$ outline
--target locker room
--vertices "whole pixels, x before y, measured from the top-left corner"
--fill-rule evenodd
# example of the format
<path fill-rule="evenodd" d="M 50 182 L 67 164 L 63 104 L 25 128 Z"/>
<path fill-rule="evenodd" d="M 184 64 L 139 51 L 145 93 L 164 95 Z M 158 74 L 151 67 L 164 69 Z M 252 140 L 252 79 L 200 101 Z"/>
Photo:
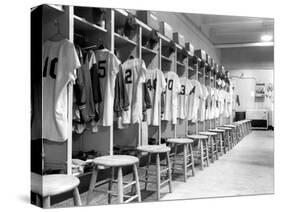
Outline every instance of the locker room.
<path fill-rule="evenodd" d="M 273 161 L 274 117 L 274 87 L 273 82 L 274 22 L 273 18 L 199 14 L 125 9 L 45 4 L 31 8 L 31 163 L 31 203 L 42 208 L 53 208 L 162 201 L 171 200 L 270 194 L 274 192 L 273 181 L 274 165 Z"/>

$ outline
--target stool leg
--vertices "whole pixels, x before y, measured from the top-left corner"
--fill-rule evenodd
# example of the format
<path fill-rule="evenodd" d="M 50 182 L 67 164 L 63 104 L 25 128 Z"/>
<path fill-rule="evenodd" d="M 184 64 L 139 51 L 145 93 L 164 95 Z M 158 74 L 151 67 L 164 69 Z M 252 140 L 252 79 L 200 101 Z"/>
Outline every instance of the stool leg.
<path fill-rule="evenodd" d="M 98 168 L 96 168 L 96 174 L 94 170 L 92 173 L 92 175 L 90 183 L 88 192 L 87 197 L 87 204 L 88 206 L 92 198 L 92 194 L 95 187 L 96 182 L 98 174 Z M 95 171 L 95 166 L 94 169 Z"/>
<path fill-rule="evenodd" d="M 171 167 L 169 155 L 169 152 L 167 152 L 166 155 L 167 164 L 168 168 L 168 172 L 169 182 L 168 181 L 169 187 L 169 192 L 172 193 L 172 180 Z"/>
<path fill-rule="evenodd" d="M 124 195 L 123 192 L 123 180 L 122 167 L 118 167 L 118 178 L 117 182 L 118 186 L 118 203 L 123 203 L 124 200 L 123 195 Z"/>
<path fill-rule="evenodd" d="M 192 144 L 189 144 L 190 156 L 191 154 L 190 158 L 191 157 L 190 159 L 192 164 L 192 175 L 195 176 L 194 160 L 193 152 L 192 148 Z"/>
<path fill-rule="evenodd" d="M 147 190 L 147 186 L 148 182 L 147 184 L 148 176 L 148 171 L 151 160 L 151 155 L 152 154 L 148 153 L 147 168 L 146 166 L 145 177 L 145 190 Z"/>
<path fill-rule="evenodd" d="M 110 191 L 112 190 L 112 185 L 114 178 L 114 167 L 112 167 L 111 170 L 111 178 L 108 184 L 108 191 Z M 109 192 L 108 195 L 108 204 L 111 204 L 112 195 L 111 192 Z"/>
<path fill-rule="evenodd" d="M 183 160 L 183 164 L 184 176 L 184 182 L 188 181 L 187 180 L 187 144 L 184 144 Z"/>
<path fill-rule="evenodd" d="M 219 143 L 217 141 L 216 136 L 213 137 L 215 143 L 216 153 L 216 157 L 218 161 L 219 158 Z"/>
<path fill-rule="evenodd" d="M 203 143 L 201 139 L 199 139 L 199 142 L 198 140 L 200 147 L 200 154 L 201 166 L 201 170 L 205 169 L 204 168 L 204 156 Z"/>
<path fill-rule="evenodd" d="M 211 154 L 212 162 L 214 162 L 214 145 L 213 140 L 211 136 L 208 136 L 208 142 L 207 147 L 210 143 L 211 147 Z"/>
<path fill-rule="evenodd" d="M 50 196 L 46 196 L 48 197 L 43 197 L 43 208 L 50 208 L 50 204 L 51 206 L 50 201 Z"/>
<path fill-rule="evenodd" d="M 156 153 L 156 179 L 157 177 L 156 182 L 156 186 L 157 196 L 157 200 L 160 200 L 160 182 L 161 184 L 160 179 L 160 160 L 159 153 Z"/>
<path fill-rule="evenodd" d="M 223 155 L 223 150 L 224 152 L 223 147 L 223 140 L 222 139 L 223 133 L 220 133 L 219 135 L 220 143 L 220 147 L 221 155 Z"/>
<path fill-rule="evenodd" d="M 77 186 L 75 189 L 74 187 L 73 195 L 74 205 L 77 206 L 81 206 L 82 205 L 80 196 L 79 191 Z"/>
<path fill-rule="evenodd" d="M 174 173 L 176 160 L 177 148 L 177 144 L 175 144 L 174 154 L 173 158 L 172 171 L 172 176 Z"/>
<path fill-rule="evenodd" d="M 138 198 L 138 202 L 141 202 L 141 197 L 140 186 L 139 181 L 138 172 L 136 164 L 133 165 L 133 166 L 135 179 L 136 183 L 135 185 Z"/>
<path fill-rule="evenodd" d="M 209 165 L 209 158 L 208 145 L 208 141 L 205 140 L 204 142 L 205 142 L 206 150 L 207 164 L 207 168 Z"/>

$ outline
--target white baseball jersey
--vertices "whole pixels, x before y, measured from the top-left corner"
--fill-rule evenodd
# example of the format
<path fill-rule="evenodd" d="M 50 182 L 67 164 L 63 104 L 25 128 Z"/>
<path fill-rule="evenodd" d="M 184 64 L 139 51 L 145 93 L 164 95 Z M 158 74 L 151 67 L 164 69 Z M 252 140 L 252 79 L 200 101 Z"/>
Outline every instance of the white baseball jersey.
<path fill-rule="evenodd" d="M 206 100 L 209 94 L 209 93 L 206 86 L 205 85 L 201 85 L 201 86 L 203 93 L 202 97 L 200 99 L 199 117 L 200 122 L 201 121 L 203 121 L 207 118 L 205 116 L 206 110 Z"/>
<path fill-rule="evenodd" d="M 66 39 L 59 41 L 47 41 L 43 44 L 42 61 L 42 94 L 41 90 L 35 92 L 40 92 L 39 97 L 42 95 L 42 117 L 36 117 L 37 113 L 34 113 L 34 116 L 32 124 L 32 139 L 37 139 L 42 138 L 57 142 L 63 142 L 67 140 L 68 134 L 67 135 L 68 121 L 67 113 L 68 109 L 67 86 L 70 83 L 74 83 L 76 76 L 76 69 L 80 67 L 80 63 L 73 44 Z M 34 105 L 34 110 L 41 110 L 40 105 Z M 41 128 L 39 131 L 37 127 L 41 127 L 41 120 L 42 122 L 42 136 L 41 133 Z"/>
<path fill-rule="evenodd" d="M 180 77 L 179 80 L 180 78 L 181 87 L 181 91 L 179 95 L 178 96 L 178 118 L 182 119 L 186 119 L 188 115 L 188 98 L 189 94 L 193 87 L 191 82 L 185 77 Z"/>
<path fill-rule="evenodd" d="M 181 86 L 180 81 L 178 75 L 174 72 L 170 71 L 165 73 L 164 74 L 167 85 L 164 97 L 164 103 L 165 101 L 164 110 L 164 115 L 163 120 L 170 121 L 174 124 L 178 123 L 177 122 L 177 108 L 178 102 L 177 98 L 179 93 L 180 93 Z"/>
<path fill-rule="evenodd" d="M 191 82 L 194 88 L 194 92 L 190 95 L 189 102 L 189 107 L 193 109 L 189 110 L 189 120 L 193 121 L 191 122 L 196 122 L 198 118 L 198 111 L 200 103 L 200 98 L 203 98 L 203 91 L 200 82 L 196 80 L 191 80 Z"/>
<path fill-rule="evenodd" d="M 146 82 L 148 90 L 152 105 L 152 108 L 147 110 L 147 121 L 148 125 L 160 126 L 159 125 L 159 121 L 160 113 L 159 109 L 161 100 L 161 94 L 164 90 L 165 92 L 166 84 L 166 83 L 164 75 L 162 71 L 158 69 L 148 69 L 147 71 L 146 78 Z"/>
<path fill-rule="evenodd" d="M 122 111 L 122 124 L 138 123 L 142 121 L 142 86 L 145 81 L 146 73 L 146 67 L 144 61 L 140 59 L 134 58 L 135 59 L 130 59 L 126 61 L 122 64 L 122 70 L 125 84 L 125 88 L 127 92 L 130 106 L 129 107 L 127 111 Z"/>
<path fill-rule="evenodd" d="M 106 49 L 102 49 L 95 52 L 96 56 L 96 61 L 98 69 L 98 73 L 99 77 L 102 100 L 100 104 L 99 105 L 99 112 L 100 116 L 99 125 L 104 126 L 111 126 L 113 123 L 113 109 L 115 82 L 116 76 L 119 71 L 120 62 L 119 60 L 113 53 Z"/>
<path fill-rule="evenodd" d="M 219 90 L 217 89 L 215 89 L 215 94 L 214 92 L 215 100 L 215 118 L 219 118 L 220 108 L 220 104 L 219 97 L 220 99 L 219 94 Z"/>

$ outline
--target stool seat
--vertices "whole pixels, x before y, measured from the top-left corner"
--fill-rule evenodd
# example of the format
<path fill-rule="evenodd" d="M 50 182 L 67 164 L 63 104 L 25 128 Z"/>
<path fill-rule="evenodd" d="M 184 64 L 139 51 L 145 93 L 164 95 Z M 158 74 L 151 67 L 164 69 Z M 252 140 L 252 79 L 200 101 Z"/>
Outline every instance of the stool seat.
<path fill-rule="evenodd" d="M 168 147 L 164 145 L 145 145 L 137 147 L 137 150 L 142 152 L 155 153 L 165 153 L 170 151 L 171 150 L 170 147 Z"/>
<path fill-rule="evenodd" d="M 169 143 L 182 144 L 189 144 L 195 142 L 191 139 L 185 138 L 170 138 L 165 141 Z"/>
<path fill-rule="evenodd" d="M 235 128 L 237 127 L 235 125 L 227 124 L 228 125 L 224 125 L 224 127 Z"/>
<path fill-rule="evenodd" d="M 31 191 L 40 195 L 43 197 L 52 196 L 64 193 L 70 191 L 74 189 L 78 186 L 80 182 L 78 178 L 74 176 L 70 175 L 61 174 L 43 175 L 43 176 L 38 174 L 32 173 L 31 174 Z"/>
<path fill-rule="evenodd" d="M 212 132 L 221 133 L 226 131 L 222 129 L 221 129 L 211 129 L 208 131 Z"/>
<path fill-rule="evenodd" d="M 208 137 L 204 135 L 199 135 L 196 134 L 192 135 L 187 135 L 188 138 L 193 139 L 208 139 Z"/>
<path fill-rule="evenodd" d="M 232 130 L 232 128 L 226 127 L 217 127 L 220 129 L 228 130 Z"/>
<path fill-rule="evenodd" d="M 211 136 L 215 136 L 218 134 L 214 132 L 199 132 L 200 135 Z"/>
<path fill-rule="evenodd" d="M 126 155 L 112 155 L 110 156 L 103 156 L 95 158 L 93 161 L 94 164 L 109 167 L 118 167 L 129 166 L 135 164 L 139 162 L 139 160 L 137 157 Z"/>

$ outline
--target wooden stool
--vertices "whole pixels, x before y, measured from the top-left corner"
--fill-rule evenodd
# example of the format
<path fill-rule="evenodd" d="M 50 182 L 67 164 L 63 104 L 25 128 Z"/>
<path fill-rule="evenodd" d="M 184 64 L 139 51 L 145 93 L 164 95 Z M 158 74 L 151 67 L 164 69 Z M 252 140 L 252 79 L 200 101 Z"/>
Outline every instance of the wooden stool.
<path fill-rule="evenodd" d="M 216 156 L 217 161 L 218 159 L 218 143 L 215 138 L 218 134 L 214 132 L 199 132 L 200 135 L 203 135 L 208 136 L 208 140 L 210 155 L 208 155 L 212 158 L 212 162 L 214 162 Z"/>
<path fill-rule="evenodd" d="M 218 134 L 219 138 L 218 141 L 219 139 L 219 144 L 220 148 L 217 149 L 220 150 L 221 155 L 223 155 L 223 153 L 226 153 L 226 144 L 225 146 L 223 138 L 225 131 L 226 130 L 220 129 L 214 128 L 216 129 L 209 129 L 210 132 L 213 132 Z"/>
<path fill-rule="evenodd" d="M 232 123 L 237 126 L 237 138 L 238 142 L 241 141 L 242 137 L 242 123 L 239 121 Z"/>
<path fill-rule="evenodd" d="M 207 136 L 199 135 L 187 135 L 187 137 L 195 141 L 198 141 L 198 146 L 196 151 L 193 152 L 196 152 L 198 155 L 199 153 L 201 169 L 203 170 L 204 166 L 204 162 L 206 159 L 206 165 L 209 166 L 209 162 L 208 145 L 208 138 Z"/>
<path fill-rule="evenodd" d="M 162 186 L 168 183 L 169 187 L 169 191 L 171 194 L 172 190 L 172 180 L 171 167 L 169 155 L 171 149 L 165 145 L 146 145 L 137 147 L 138 152 L 143 152 L 148 153 L 148 157 L 147 164 L 145 170 L 145 179 L 139 181 L 145 182 L 145 191 L 147 188 L 147 183 L 156 183 L 156 190 L 157 200 L 160 200 L 160 190 Z M 153 173 L 148 173 L 149 169 L 149 166 L 152 165 L 151 162 L 151 158 L 152 154 L 156 156 L 156 182 L 154 181 L 149 181 L 149 176 L 147 176 L 152 174 Z M 166 164 L 160 164 L 160 154 L 165 154 L 166 162 Z M 163 173 L 167 173 L 168 177 L 164 182 L 161 182 L 161 174 Z M 167 167 L 161 170 L 161 165 Z"/>
<path fill-rule="evenodd" d="M 187 180 L 187 168 L 191 167 L 192 172 L 192 176 L 196 175 L 195 174 L 194 165 L 194 159 L 193 155 L 192 146 L 193 140 L 186 138 L 170 138 L 165 142 L 167 143 L 174 146 L 174 153 L 172 153 L 171 152 L 170 157 L 173 157 L 172 168 L 172 175 L 174 172 L 174 170 L 178 169 L 183 170 L 184 174 L 184 182 L 188 181 Z M 183 155 L 178 154 L 177 149 L 178 146 L 180 146 L 183 145 Z M 183 158 L 183 159 L 182 163 L 177 163 L 176 160 L 176 156 L 179 156 Z M 176 168 L 175 165 L 180 165 L 183 167 L 181 168 Z"/>
<path fill-rule="evenodd" d="M 87 200 L 88 205 L 92 199 L 92 195 L 94 191 L 104 192 L 108 194 L 108 203 L 111 204 L 111 196 L 118 196 L 118 203 L 128 203 L 135 199 L 138 199 L 138 202 L 141 202 L 141 197 L 137 165 L 139 163 L 139 159 L 137 157 L 125 155 L 114 155 L 110 156 L 104 156 L 98 157 L 93 160 L 94 170 L 96 169 L 96 175 L 93 171 L 89 188 Z M 112 174 L 111 178 L 106 179 L 97 183 L 96 181 L 98 175 L 99 169 L 103 169 L 106 168 L 111 168 L 111 174 Z M 124 182 L 123 177 L 122 168 L 128 166 L 133 166 L 133 180 L 130 182 Z M 124 189 L 134 185 L 136 189 L 136 194 L 132 196 L 124 194 Z M 95 189 L 98 187 L 107 183 L 108 183 L 108 191 L 101 190 Z M 117 194 L 112 192 L 112 186 L 113 182 L 118 184 Z M 117 182 L 114 178 L 114 171 L 115 167 L 118 172 Z M 124 199 L 125 198 L 128 200 L 124 201 Z"/>
<path fill-rule="evenodd" d="M 218 127 L 218 129 L 222 129 L 225 130 L 225 138 L 224 136 L 225 140 L 225 143 L 227 147 L 227 149 L 229 152 L 232 148 L 232 137 L 230 136 L 232 129 L 227 127 Z"/>
<path fill-rule="evenodd" d="M 237 126 L 236 125 L 228 124 L 223 126 L 226 127 L 227 127 L 232 129 L 231 133 L 233 144 L 234 145 L 235 145 L 239 142 L 237 141 L 237 137 L 236 134 L 237 136 L 236 129 L 237 131 Z"/>
<path fill-rule="evenodd" d="M 40 175 L 33 173 L 31 173 L 31 191 L 37 194 L 38 195 L 42 196 L 43 200 L 43 208 L 50 208 L 51 203 L 50 202 L 50 197 L 53 196 L 68 192 L 73 190 L 73 195 L 74 205 L 77 206 L 82 206 L 81 201 L 79 193 L 78 186 L 80 182 L 78 178 L 71 175 L 60 174 L 44 175 Z M 39 198 L 37 198 L 37 203 L 39 206 Z"/>
<path fill-rule="evenodd" d="M 246 124 L 247 133 L 248 135 L 251 131 L 251 120 L 245 120 Z"/>

